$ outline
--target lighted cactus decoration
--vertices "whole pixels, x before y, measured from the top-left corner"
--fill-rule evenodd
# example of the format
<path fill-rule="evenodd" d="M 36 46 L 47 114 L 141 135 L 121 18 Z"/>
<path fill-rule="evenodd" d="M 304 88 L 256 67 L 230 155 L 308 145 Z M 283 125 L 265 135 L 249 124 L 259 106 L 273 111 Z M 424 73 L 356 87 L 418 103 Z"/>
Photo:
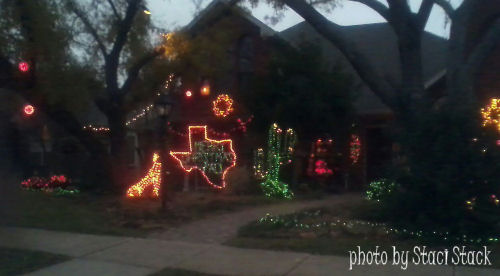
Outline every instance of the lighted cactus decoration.
<path fill-rule="evenodd" d="M 259 179 L 263 180 L 261 186 L 265 195 L 269 197 L 286 198 L 293 198 L 293 192 L 289 190 L 288 185 L 289 184 L 279 181 L 279 172 L 282 165 L 286 163 L 291 163 L 291 159 L 297 139 L 295 132 L 291 129 L 288 129 L 283 136 L 283 132 L 276 123 L 271 126 L 269 132 L 267 158 L 265 156 L 264 150 L 260 148 L 255 152 L 254 159 L 254 175 Z"/>

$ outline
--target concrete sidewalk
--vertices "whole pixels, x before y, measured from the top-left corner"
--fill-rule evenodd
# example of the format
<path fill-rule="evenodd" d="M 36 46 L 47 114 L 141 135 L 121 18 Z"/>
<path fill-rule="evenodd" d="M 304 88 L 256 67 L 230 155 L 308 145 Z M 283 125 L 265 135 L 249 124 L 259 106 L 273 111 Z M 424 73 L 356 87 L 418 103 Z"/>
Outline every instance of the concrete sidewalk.
<path fill-rule="evenodd" d="M 233 237 L 235 237 L 240 227 L 245 225 L 252 221 L 262 218 L 268 213 L 275 215 L 287 214 L 296 212 L 303 209 L 316 208 L 324 206 L 331 206 L 347 202 L 356 201 L 361 201 L 361 196 L 354 194 L 347 194 L 340 196 L 336 195 L 327 197 L 319 200 L 303 201 L 293 201 L 264 206 L 247 208 L 243 210 L 206 218 L 188 223 L 184 225 L 164 231 L 150 234 L 148 238 L 191 242 L 200 243 L 210 243 L 221 244 Z"/>
<path fill-rule="evenodd" d="M 323 275 L 427 275 L 451 276 L 482 275 L 488 276 L 500 275 L 500 270 L 465 268 L 418 266 L 411 266 L 404 272 L 397 267 L 387 266 L 357 267 L 349 271 L 349 260 L 343 257 L 331 256 L 319 256 L 302 253 L 284 252 L 235 248 L 214 244 L 119 237 L 102 236 L 68 233 L 34 229 L 16 228 L 0 228 L 0 246 L 14 248 L 36 250 L 72 256 L 72 260 L 55 265 L 34 272 L 27 275 L 65 275 L 78 276 L 82 275 L 131 276 L 148 275 L 167 267 L 221 275 L 302 275 L 306 276 Z"/>

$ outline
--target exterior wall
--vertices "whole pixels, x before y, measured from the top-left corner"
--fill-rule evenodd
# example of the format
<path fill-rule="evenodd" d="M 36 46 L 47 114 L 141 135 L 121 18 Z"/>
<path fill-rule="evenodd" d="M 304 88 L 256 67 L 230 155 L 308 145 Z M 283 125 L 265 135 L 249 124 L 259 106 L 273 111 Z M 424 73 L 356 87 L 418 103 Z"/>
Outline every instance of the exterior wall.
<path fill-rule="evenodd" d="M 487 102 L 491 97 L 500 97 L 500 79 L 499 75 L 500 69 L 500 44 L 498 44 L 489 57 L 484 62 L 481 69 L 478 73 L 476 82 L 477 94 L 481 102 Z M 497 0 L 476 0 L 477 2 L 476 9 L 471 17 L 469 25 L 469 30 L 467 38 L 468 42 L 467 48 L 471 51 L 485 32 L 487 27 L 491 25 L 494 19 L 500 17 L 500 5 Z"/>

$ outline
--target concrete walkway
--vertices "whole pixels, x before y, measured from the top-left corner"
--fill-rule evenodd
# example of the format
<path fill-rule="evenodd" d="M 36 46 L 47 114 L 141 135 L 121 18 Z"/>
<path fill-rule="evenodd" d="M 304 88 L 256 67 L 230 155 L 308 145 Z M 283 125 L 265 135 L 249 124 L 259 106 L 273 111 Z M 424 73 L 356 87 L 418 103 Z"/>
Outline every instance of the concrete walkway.
<path fill-rule="evenodd" d="M 237 232 L 240 227 L 245 225 L 264 216 L 268 213 L 275 215 L 293 213 L 300 210 L 308 208 L 314 208 L 324 206 L 330 206 L 344 202 L 348 202 L 361 199 L 360 195 L 356 194 L 345 194 L 341 196 L 330 196 L 320 200 L 306 201 L 292 201 L 284 203 L 258 207 L 252 207 L 239 211 L 211 217 L 183 225 L 177 228 L 173 228 L 166 231 L 151 234 L 148 238 L 193 242 L 220 244 L 237 235 Z"/>
<path fill-rule="evenodd" d="M 352 271 L 348 271 L 349 263 L 348 258 L 333 256 L 319 256 L 302 253 L 284 252 L 235 248 L 214 244 L 119 237 L 90 235 L 21 228 L 0 228 L 0 246 L 14 248 L 36 250 L 71 256 L 72 260 L 44 268 L 26 275 L 77 276 L 83 275 L 130 276 L 148 275 L 167 267 L 183 269 L 221 275 L 302 275 L 306 276 L 323 275 L 423 275 L 456 276 L 478 275 L 491 276 L 500 274 L 500 270 L 451 267 L 409 266 L 405 272 L 394 266 L 375 266 L 355 267 Z"/>

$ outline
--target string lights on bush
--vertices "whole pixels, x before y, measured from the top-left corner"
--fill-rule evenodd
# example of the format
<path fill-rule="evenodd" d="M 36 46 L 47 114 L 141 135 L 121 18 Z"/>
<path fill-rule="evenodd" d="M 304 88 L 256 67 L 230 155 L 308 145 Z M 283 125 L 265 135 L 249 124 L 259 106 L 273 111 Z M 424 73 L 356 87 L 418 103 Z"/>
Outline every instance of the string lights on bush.
<path fill-rule="evenodd" d="M 369 200 L 373 200 L 378 201 L 382 200 L 394 192 L 394 191 L 397 187 L 396 183 L 392 181 L 390 181 L 386 179 L 379 179 L 381 180 L 374 181 L 370 183 L 366 192 L 366 198 Z"/>
<path fill-rule="evenodd" d="M 153 153 L 153 165 L 149 170 L 145 177 L 144 177 L 137 183 L 133 185 L 128 189 L 126 193 L 129 198 L 135 198 L 143 196 L 144 192 L 148 187 L 152 187 L 152 197 L 159 197 L 159 193 L 161 181 L 161 168 L 162 164 L 158 161 L 159 157 L 158 153 Z"/>
<path fill-rule="evenodd" d="M 216 117 L 227 117 L 232 111 L 233 113 L 233 100 L 226 94 L 220 94 L 213 102 L 213 111 Z"/>
<path fill-rule="evenodd" d="M 185 152 L 170 152 L 170 155 L 178 161 L 181 167 L 185 172 L 189 173 L 194 169 L 200 171 L 203 176 L 210 185 L 215 188 L 220 189 L 224 188 L 226 184 L 225 180 L 227 172 L 232 168 L 236 166 L 237 157 L 233 149 L 232 143 L 232 139 L 216 140 L 208 138 L 207 130 L 207 126 L 188 126 L 188 135 L 189 151 Z"/>
<path fill-rule="evenodd" d="M 316 139 L 316 141 L 312 143 L 311 147 L 311 151 L 309 156 L 307 172 L 309 176 L 314 177 L 326 178 L 334 174 L 334 171 L 332 167 L 333 163 L 333 156 L 334 152 L 333 147 L 333 139 L 325 139 L 327 140 L 320 139 Z"/>
<path fill-rule="evenodd" d="M 71 195 L 79 193 L 79 190 L 69 187 L 71 183 L 70 179 L 63 175 L 54 175 L 49 178 L 39 177 L 38 176 L 32 177 L 21 182 L 21 187 L 26 190 L 33 191 L 41 191 L 52 194 L 57 195 Z"/>
<path fill-rule="evenodd" d="M 334 219 L 333 221 L 309 222 L 302 222 L 320 218 L 323 214 L 320 209 L 317 211 L 307 211 L 296 213 L 292 215 L 274 216 L 267 214 L 256 222 L 260 225 L 273 226 L 274 229 L 278 227 L 289 229 L 305 230 L 308 231 L 325 228 L 334 229 L 342 228 L 347 231 L 356 227 L 371 228 L 370 232 L 384 233 L 388 235 L 392 234 L 404 237 L 409 237 L 419 239 L 426 239 L 439 240 L 443 242 L 461 242 L 480 245 L 490 243 L 496 243 L 500 241 L 500 237 L 472 237 L 467 235 L 453 236 L 449 232 L 435 231 L 412 230 L 401 228 L 392 227 L 384 223 L 377 223 L 359 220 L 350 220 Z"/>
<path fill-rule="evenodd" d="M 492 126 L 496 127 L 499 132 L 500 132 L 500 99 L 498 98 L 492 98 L 490 104 L 486 106 L 487 107 L 481 109 L 481 113 L 483 120 L 483 127 Z"/>
<path fill-rule="evenodd" d="M 360 139 L 358 135 L 353 134 L 352 136 L 351 134 L 350 149 L 350 157 L 353 165 L 358 163 L 361 153 L 361 144 Z"/>

